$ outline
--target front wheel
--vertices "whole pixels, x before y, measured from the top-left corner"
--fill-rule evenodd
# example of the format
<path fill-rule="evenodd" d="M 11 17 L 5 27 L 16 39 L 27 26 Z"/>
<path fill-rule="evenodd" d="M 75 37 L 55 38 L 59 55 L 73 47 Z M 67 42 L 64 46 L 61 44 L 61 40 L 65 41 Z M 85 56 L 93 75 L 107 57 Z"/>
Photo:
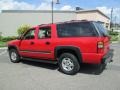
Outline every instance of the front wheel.
<path fill-rule="evenodd" d="M 20 62 L 20 57 L 16 49 L 10 49 L 9 51 L 9 55 L 11 62 L 16 63 Z"/>
<path fill-rule="evenodd" d="M 62 72 L 69 75 L 74 75 L 75 74 L 79 71 L 80 67 L 80 65 L 75 55 L 74 55 L 70 53 L 63 53 L 59 58 L 59 67 Z"/>

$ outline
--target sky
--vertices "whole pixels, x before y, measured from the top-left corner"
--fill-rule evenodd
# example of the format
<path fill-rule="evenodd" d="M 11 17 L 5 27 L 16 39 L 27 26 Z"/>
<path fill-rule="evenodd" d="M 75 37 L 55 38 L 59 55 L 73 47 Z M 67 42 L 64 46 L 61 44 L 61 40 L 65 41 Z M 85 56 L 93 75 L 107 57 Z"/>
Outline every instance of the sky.
<path fill-rule="evenodd" d="M 55 4 L 54 5 L 54 9 L 57 10 L 75 10 L 75 7 L 80 7 L 84 9 L 98 9 L 110 17 L 111 9 L 112 7 L 113 9 L 113 20 L 114 22 L 116 17 L 116 21 L 119 22 L 120 22 L 120 0 L 59 0 L 60 4 Z M 50 10 L 51 8 L 51 0 L 0 0 L 0 10 Z M 54 2 L 55 3 L 56 1 L 57 0 L 53 0 Z"/>

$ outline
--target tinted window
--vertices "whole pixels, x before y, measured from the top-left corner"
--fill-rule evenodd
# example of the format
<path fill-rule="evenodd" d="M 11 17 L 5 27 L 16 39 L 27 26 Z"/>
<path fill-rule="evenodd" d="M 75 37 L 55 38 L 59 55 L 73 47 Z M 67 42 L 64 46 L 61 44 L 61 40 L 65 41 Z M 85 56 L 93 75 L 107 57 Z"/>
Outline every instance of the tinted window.
<path fill-rule="evenodd" d="M 99 31 L 102 36 L 108 36 L 108 32 L 107 31 L 102 24 L 96 22 L 95 25 Z"/>
<path fill-rule="evenodd" d="M 34 39 L 35 37 L 35 30 L 30 30 L 24 35 L 24 39 Z"/>
<path fill-rule="evenodd" d="M 72 23 L 68 23 L 60 24 L 57 25 L 58 35 L 60 37 L 75 37 L 84 36 L 82 37 L 87 36 L 95 36 L 95 34 L 94 27 L 90 24 L 92 23 L 86 22 L 76 22 Z"/>

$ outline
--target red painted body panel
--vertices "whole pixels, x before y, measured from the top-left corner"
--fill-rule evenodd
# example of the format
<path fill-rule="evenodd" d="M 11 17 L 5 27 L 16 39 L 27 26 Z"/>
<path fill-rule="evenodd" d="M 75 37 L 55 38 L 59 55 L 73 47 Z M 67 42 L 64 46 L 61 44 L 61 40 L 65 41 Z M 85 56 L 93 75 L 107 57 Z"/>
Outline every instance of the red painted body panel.
<path fill-rule="evenodd" d="M 35 39 L 31 40 L 17 40 L 9 42 L 8 46 L 9 45 L 13 45 L 17 47 L 21 56 L 26 57 L 42 59 L 55 60 L 56 60 L 55 55 L 55 48 L 58 46 L 73 46 L 79 48 L 82 56 L 82 62 L 85 63 L 97 64 L 101 63 L 102 57 L 106 54 L 109 49 L 109 39 L 106 37 L 81 37 L 59 38 L 57 35 L 56 24 L 53 24 L 48 26 L 51 26 L 52 30 L 51 38 L 47 39 L 38 39 L 38 30 L 40 26 L 34 27 L 35 29 Z M 97 43 L 98 41 L 102 41 L 104 42 L 104 46 L 105 46 L 103 51 L 100 53 L 97 52 L 98 48 L 97 47 Z M 50 42 L 50 45 L 46 45 L 46 42 Z M 34 45 L 29 44 L 32 42 L 34 42 Z M 30 51 L 32 52 L 27 52 Z"/>

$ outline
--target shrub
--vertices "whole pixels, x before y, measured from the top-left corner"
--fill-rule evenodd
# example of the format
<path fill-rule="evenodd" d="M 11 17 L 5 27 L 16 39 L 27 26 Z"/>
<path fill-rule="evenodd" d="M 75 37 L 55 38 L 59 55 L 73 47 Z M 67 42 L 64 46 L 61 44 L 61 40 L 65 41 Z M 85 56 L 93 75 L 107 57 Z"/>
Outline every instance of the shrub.
<path fill-rule="evenodd" d="M 0 36 L 0 42 L 2 40 L 2 36 Z"/>
<path fill-rule="evenodd" d="M 2 37 L 1 40 L 3 42 L 12 41 L 10 40 L 14 40 L 18 37 L 14 36 L 9 36 L 7 37 Z"/>
<path fill-rule="evenodd" d="M 23 25 L 19 27 L 17 31 L 18 35 L 20 36 L 26 32 L 27 30 L 31 28 L 31 26 L 29 25 Z"/>
<path fill-rule="evenodd" d="M 109 31 L 109 35 L 115 35 L 115 36 L 119 35 L 119 33 L 114 31 Z"/>
<path fill-rule="evenodd" d="M 0 32 L 0 42 L 2 38 L 2 32 Z"/>
<path fill-rule="evenodd" d="M 118 41 L 119 37 L 118 39 L 118 36 L 113 35 L 111 38 L 111 41 Z"/>
<path fill-rule="evenodd" d="M 119 39 L 119 32 L 111 31 L 109 31 L 109 35 L 111 36 L 111 41 L 118 41 Z"/>

